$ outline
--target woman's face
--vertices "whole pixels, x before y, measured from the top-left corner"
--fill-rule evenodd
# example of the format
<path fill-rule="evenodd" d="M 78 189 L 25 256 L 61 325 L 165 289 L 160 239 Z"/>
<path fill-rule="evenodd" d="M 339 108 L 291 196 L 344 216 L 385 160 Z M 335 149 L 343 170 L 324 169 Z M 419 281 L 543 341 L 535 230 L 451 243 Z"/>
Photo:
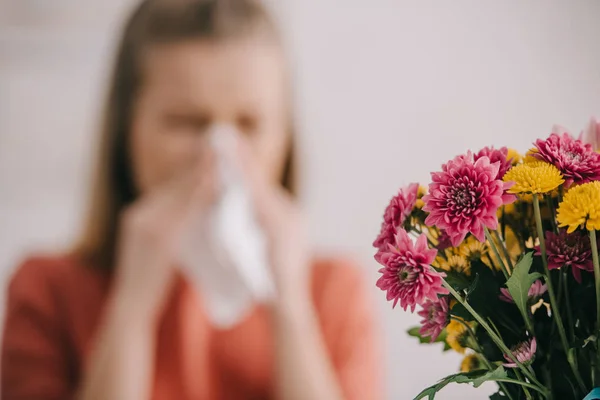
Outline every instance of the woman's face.
<path fill-rule="evenodd" d="M 213 124 L 226 124 L 236 127 L 249 141 L 258 169 L 264 172 L 273 183 L 277 183 L 282 173 L 290 140 L 288 129 L 288 108 L 284 69 L 281 53 L 277 46 L 269 42 L 256 39 L 214 41 L 195 40 L 172 44 L 154 46 L 147 51 L 143 59 L 142 82 L 133 113 L 130 149 L 132 156 L 135 183 L 142 193 L 193 166 L 209 144 L 206 133 Z"/>

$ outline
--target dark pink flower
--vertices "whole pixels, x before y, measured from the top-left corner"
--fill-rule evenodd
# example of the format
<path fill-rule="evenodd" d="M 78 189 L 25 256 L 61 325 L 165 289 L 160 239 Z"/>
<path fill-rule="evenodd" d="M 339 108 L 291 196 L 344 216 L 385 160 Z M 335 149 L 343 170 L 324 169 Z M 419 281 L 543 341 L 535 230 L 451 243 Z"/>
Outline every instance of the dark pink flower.
<path fill-rule="evenodd" d="M 445 231 L 441 231 L 440 235 L 437 240 L 438 240 L 437 250 L 441 252 L 450 247 L 452 247 L 451 239 L 449 234 Z"/>
<path fill-rule="evenodd" d="M 511 352 L 514 357 L 520 363 L 527 366 L 533 363 L 537 347 L 536 339 L 535 338 L 522 342 L 511 348 Z M 508 368 L 516 368 L 517 364 L 506 354 L 504 354 L 504 357 L 508 362 L 502 365 Z"/>
<path fill-rule="evenodd" d="M 442 285 L 442 279 L 445 275 L 434 270 L 431 265 L 437 255 L 437 250 L 428 248 L 427 238 L 423 233 L 414 244 L 405 230 L 400 228 L 395 238 L 395 245 L 387 244 L 387 247 L 380 250 L 375 257 L 378 262 L 385 267 L 378 270 L 382 275 L 377 282 L 377 287 L 387 292 L 387 301 L 393 301 L 393 308 L 399 301 L 401 306 L 405 310 L 410 306 L 413 313 L 417 304 L 422 304 L 426 299 L 437 300 L 438 294 L 446 294 L 447 290 Z"/>
<path fill-rule="evenodd" d="M 474 160 L 476 161 L 480 158 L 485 156 L 489 158 L 489 159 L 492 164 L 498 162 L 499 164 L 499 168 L 498 173 L 496 179 L 502 179 L 507 171 L 512 167 L 512 160 L 507 158 L 508 153 L 508 149 L 505 147 L 498 149 L 491 147 L 485 147 L 476 154 L 475 153 Z"/>
<path fill-rule="evenodd" d="M 552 164 L 558 168 L 565 178 L 565 186 L 568 187 L 573 183 L 580 184 L 596 180 L 600 180 L 600 155 L 593 150 L 591 144 L 586 144 L 581 140 L 575 139 L 568 133 L 564 133 L 560 135 L 553 133 L 545 140 L 538 140 L 534 143 L 538 151 L 532 154 L 534 157 Z"/>
<path fill-rule="evenodd" d="M 515 200 L 515 196 L 506 194 L 505 190 L 511 187 L 511 183 L 506 183 L 497 178 L 500 166 L 498 162 L 492 164 L 487 156 L 482 156 L 475 162 L 473 156 L 470 152 L 465 155 L 459 156 L 443 165 L 441 172 L 432 173 L 432 182 L 429 186 L 429 194 L 423 197 L 425 203 L 424 210 L 430 212 L 425 222 L 428 226 L 435 226 L 446 231 L 450 236 L 453 247 L 458 246 L 470 231 L 479 241 L 485 241 L 484 227 L 495 230 L 498 224 L 497 209 L 504 204 L 508 204 Z"/>
<path fill-rule="evenodd" d="M 406 219 L 412 211 L 416 202 L 419 185 L 416 183 L 411 183 L 408 187 L 400 189 L 399 193 L 392 198 L 384 213 L 384 220 L 382 223 L 380 232 L 373 244 L 373 246 L 379 249 L 384 248 L 388 243 L 393 244 L 395 240 L 395 235 L 398 229 L 402 227 Z"/>
<path fill-rule="evenodd" d="M 443 296 L 434 301 L 428 300 L 422 305 L 423 309 L 417 313 L 423 318 L 421 321 L 422 326 L 419 332 L 423 337 L 431 337 L 431 341 L 435 341 L 444 328 L 447 326 L 450 320 L 449 307 L 449 299 L 447 296 Z"/>
<path fill-rule="evenodd" d="M 536 280 L 528 290 L 528 299 L 534 304 L 547 290 L 547 285 L 542 283 L 540 280 Z M 509 303 L 514 303 L 512 296 L 509 291 L 505 288 L 500 288 L 501 293 L 499 297 L 502 301 Z"/>
<path fill-rule="evenodd" d="M 576 231 L 570 234 L 565 230 L 561 230 L 558 234 L 548 231 L 545 235 L 546 251 L 549 269 L 558 269 L 564 267 L 571 267 L 573 275 L 576 281 L 581 283 L 581 271 L 593 271 L 591 248 L 589 237 L 581 231 Z M 536 249 L 536 255 L 541 255 L 539 245 Z"/>

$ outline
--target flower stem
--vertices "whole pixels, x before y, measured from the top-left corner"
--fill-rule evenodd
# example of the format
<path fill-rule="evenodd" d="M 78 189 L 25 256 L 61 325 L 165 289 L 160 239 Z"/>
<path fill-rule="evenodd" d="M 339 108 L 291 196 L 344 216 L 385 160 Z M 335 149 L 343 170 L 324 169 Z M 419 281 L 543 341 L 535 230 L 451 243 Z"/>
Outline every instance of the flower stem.
<path fill-rule="evenodd" d="M 487 239 L 490 244 L 490 246 L 494 252 L 495 255 L 507 280 L 509 279 L 509 274 L 503 261 L 492 237 L 487 227 L 484 228 L 485 232 L 485 235 Z"/>
<path fill-rule="evenodd" d="M 476 345 L 476 350 L 480 357 L 483 362 L 490 372 L 494 370 L 492 365 L 483 353 L 483 350 L 480 345 L 471 327 L 463 320 L 459 318 L 452 317 L 452 319 L 458 322 L 465 327 L 472 339 L 474 344 Z M 506 386 L 503 382 L 497 382 L 499 386 L 509 399 L 510 400 L 514 400 L 513 396 L 508 390 Z"/>
<path fill-rule="evenodd" d="M 528 400 L 532 400 L 532 398 L 531 393 L 526 389 L 528 388 L 524 386 L 523 389 Z M 517 370 L 514 371 L 519 381 L 525 381 L 523 378 L 523 377 L 519 371 Z"/>
<path fill-rule="evenodd" d="M 556 214 L 554 204 L 551 195 L 547 195 L 549 196 L 546 196 L 546 203 L 552 215 L 551 221 L 554 233 L 558 235 L 558 229 L 556 221 Z"/>
<path fill-rule="evenodd" d="M 571 340 L 574 340 L 574 324 L 572 315 L 572 311 L 570 299 L 570 295 L 568 285 L 568 278 L 566 268 L 565 270 L 563 266 L 563 270 L 561 275 L 562 279 L 563 290 L 565 298 L 566 303 L 567 315 L 567 322 L 569 330 L 569 335 Z"/>
<path fill-rule="evenodd" d="M 559 277 L 559 285 L 558 289 L 557 300 L 558 304 L 562 304 L 562 298 L 564 287 L 564 282 L 563 284 L 564 278 L 564 274 L 561 273 Z"/>
<path fill-rule="evenodd" d="M 559 332 L 560 339 L 571 368 L 581 390 L 585 393 L 587 390 L 572 357 L 569 357 L 569 346 L 561 316 L 559 306 L 556 300 L 555 294 L 548 265 L 546 249 L 541 217 L 539 198 L 537 194 L 533 194 L 533 201 L 537 232 L 540 245 L 540 251 L 546 276 L 546 282 L 552 310 L 552 314 Z"/>
<path fill-rule="evenodd" d="M 598 250 L 596 234 L 596 230 L 591 230 L 589 232 L 592 251 L 592 257 L 594 269 L 595 282 L 596 296 L 597 318 L 596 325 L 596 333 L 600 327 L 600 267 L 598 255 Z M 596 334 L 597 335 L 596 344 L 596 350 L 598 359 L 597 366 L 600 366 L 600 335 Z M 594 382 L 595 384 L 598 382 Z"/>
<path fill-rule="evenodd" d="M 548 398 L 548 394 L 546 388 L 542 389 L 534 385 L 527 382 L 509 378 L 503 378 L 495 380 L 498 382 L 503 382 L 512 383 L 520 385 L 524 387 L 530 388 L 537 391 L 547 398 Z"/>
<path fill-rule="evenodd" d="M 505 241 L 502 239 L 497 231 L 492 231 L 493 234 L 496 238 L 500 244 L 500 246 L 506 260 L 509 271 L 509 273 L 512 273 L 513 267 L 513 265 L 507 248 L 506 247 Z"/>
<path fill-rule="evenodd" d="M 545 397 L 549 397 L 547 391 L 544 387 L 526 367 L 520 362 L 519 362 L 515 356 L 491 327 L 471 306 L 468 302 L 464 300 L 460 294 L 450 285 L 449 285 L 444 278 L 442 281 L 444 286 L 450 293 L 475 319 L 486 331 L 490 337 L 504 354 L 513 362 L 517 365 L 530 380 L 532 382 L 539 387 L 539 391 L 544 394 Z"/>

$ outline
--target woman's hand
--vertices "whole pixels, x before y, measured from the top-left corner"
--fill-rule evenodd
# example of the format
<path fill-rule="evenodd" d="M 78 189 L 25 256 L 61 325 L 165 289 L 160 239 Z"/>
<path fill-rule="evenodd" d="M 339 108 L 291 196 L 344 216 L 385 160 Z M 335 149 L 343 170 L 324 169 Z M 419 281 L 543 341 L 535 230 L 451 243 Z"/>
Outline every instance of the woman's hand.
<path fill-rule="evenodd" d="M 196 166 L 145 195 L 126 210 L 122 216 L 118 242 L 115 290 L 113 300 L 121 305 L 132 318 L 141 318 L 145 321 L 151 321 L 156 318 L 168 294 L 173 275 L 173 267 L 177 260 L 179 245 L 186 223 L 192 213 L 200 212 L 208 206 L 214 193 L 214 181 L 211 156 L 207 153 Z"/>
<path fill-rule="evenodd" d="M 276 183 L 270 182 L 267 178 L 268 174 L 258 169 L 257 163 L 252 160 L 252 155 L 244 138 L 239 138 L 239 156 L 246 179 L 249 185 L 259 221 L 266 234 L 269 245 L 269 259 L 278 293 L 278 303 L 284 299 L 309 299 L 310 289 L 309 251 L 301 212 L 294 200 L 287 192 Z"/>
<path fill-rule="evenodd" d="M 118 241 L 116 273 L 114 287 L 103 321 L 97 334 L 85 376 L 82 381 L 78 398 L 83 400 L 110 399 L 148 399 L 151 393 L 156 334 L 156 321 L 169 292 L 181 236 L 191 213 L 203 211 L 212 200 L 213 190 L 212 158 L 208 154 L 201 158 L 200 164 L 181 176 L 146 194 L 125 211 L 122 217 Z"/>
<path fill-rule="evenodd" d="M 241 137 L 239 149 L 243 170 L 247 175 L 259 220 L 268 238 L 271 264 L 277 288 L 277 295 L 271 306 L 275 345 L 276 381 L 276 398 L 287 399 L 318 399 L 341 400 L 343 395 L 321 333 L 321 329 L 318 318 L 312 302 L 310 279 L 310 258 L 301 213 L 288 194 L 277 184 L 265 179 L 269 174 L 258 170 L 247 145 Z"/>

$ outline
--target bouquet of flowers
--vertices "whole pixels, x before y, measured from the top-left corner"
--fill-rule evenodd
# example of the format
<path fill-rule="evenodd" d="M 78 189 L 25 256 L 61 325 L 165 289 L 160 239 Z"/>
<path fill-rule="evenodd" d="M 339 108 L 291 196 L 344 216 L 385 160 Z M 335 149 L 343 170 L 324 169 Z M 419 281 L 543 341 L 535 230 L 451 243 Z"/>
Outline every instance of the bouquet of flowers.
<path fill-rule="evenodd" d="M 468 152 L 445 163 L 440 171 L 432 173 L 428 188 L 413 184 L 401 189 L 386 208 L 380 233 L 372 245 L 377 248 L 376 261 L 382 265 L 377 286 L 387 294 L 387 300 L 413 313 L 418 305 L 422 325 L 408 331 L 423 343 L 443 343 L 444 349 L 466 354 L 459 373 L 447 377 L 418 394 L 415 399 L 433 398 L 437 392 L 450 383 L 470 383 L 477 387 L 488 380 L 497 382 L 499 389 L 490 399 L 528 399 L 581 400 L 595 387 L 600 386 L 600 270 L 596 229 L 600 229 L 600 155 L 597 151 L 600 138 L 600 124 L 593 119 L 588 129 L 576 138 L 564 129 L 555 128 L 549 138 L 537 140 L 524 156 L 511 149 L 486 147 L 478 152 Z"/>

